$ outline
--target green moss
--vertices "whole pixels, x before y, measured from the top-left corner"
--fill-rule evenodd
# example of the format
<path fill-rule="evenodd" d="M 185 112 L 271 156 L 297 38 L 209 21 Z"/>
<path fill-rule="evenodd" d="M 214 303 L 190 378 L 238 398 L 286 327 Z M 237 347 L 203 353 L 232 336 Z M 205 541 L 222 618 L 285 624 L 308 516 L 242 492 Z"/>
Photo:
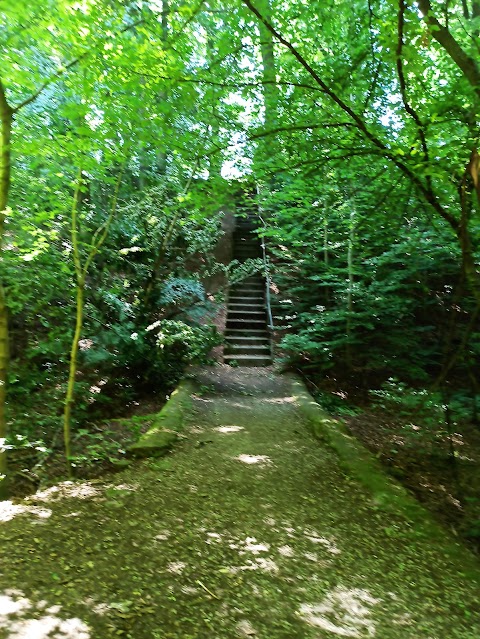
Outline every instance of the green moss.
<path fill-rule="evenodd" d="M 398 483 L 387 475 L 379 463 L 373 456 L 358 440 L 348 433 L 346 427 L 341 421 L 331 418 L 313 399 L 300 379 L 291 375 L 292 390 L 296 401 L 302 413 L 307 419 L 314 436 L 331 446 L 338 456 L 340 464 L 344 471 L 354 479 L 361 482 L 372 495 L 375 507 L 391 515 L 400 515 L 413 524 L 415 537 L 441 541 L 448 556 L 457 558 L 461 556 L 465 560 L 466 572 L 473 578 L 480 579 L 480 569 L 472 559 L 470 552 L 461 544 L 452 539 L 447 531 L 434 521 L 429 513 Z"/>
<path fill-rule="evenodd" d="M 178 433 L 183 430 L 186 417 L 192 406 L 192 401 L 191 397 L 194 387 L 190 381 L 183 381 L 173 393 L 167 403 L 153 421 L 151 428 L 134 444 L 129 447 L 127 451 L 128 456 L 142 458 L 153 456 L 160 456 L 169 452 L 173 446 L 178 440 Z"/>

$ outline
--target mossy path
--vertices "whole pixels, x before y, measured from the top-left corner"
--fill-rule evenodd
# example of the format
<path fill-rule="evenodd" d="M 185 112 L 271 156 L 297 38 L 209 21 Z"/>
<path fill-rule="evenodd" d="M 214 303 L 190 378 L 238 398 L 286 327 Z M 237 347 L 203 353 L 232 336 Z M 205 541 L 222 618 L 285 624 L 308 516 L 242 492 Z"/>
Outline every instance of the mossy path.
<path fill-rule="evenodd" d="M 479 583 L 469 576 L 463 550 L 452 560 L 438 540 L 432 541 L 407 521 L 379 509 L 362 486 L 344 475 L 333 452 L 313 438 L 296 405 L 290 381 L 267 370 L 218 367 L 197 373 L 197 392 L 185 432 L 187 437 L 173 455 L 159 460 L 138 462 L 124 472 L 101 481 L 63 485 L 2 509 L 4 522 L 0 523 L 0 639 L 109 639 L 117 636 L 138 639 L 226 639 L 245 636 L 266 639 L 332 639 L 343 637 L 390 639 L 476 639 L 480 636 Z"/>

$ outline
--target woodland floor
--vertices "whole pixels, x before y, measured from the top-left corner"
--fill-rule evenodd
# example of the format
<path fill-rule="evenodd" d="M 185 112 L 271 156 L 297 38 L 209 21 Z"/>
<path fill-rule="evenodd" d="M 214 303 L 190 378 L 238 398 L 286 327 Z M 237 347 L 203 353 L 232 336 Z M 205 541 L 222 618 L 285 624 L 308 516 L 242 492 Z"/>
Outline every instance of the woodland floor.
<path fill-rule="evenodd" d="M 289 379 L 265 369 L 237 369 L 219 366 L 196 373 L 198 390 L 181 445 L 167 458 L 136 463 L 125 471 L 96 480 L 62 484 L 15 503 L 0 503 L 0 635 L 0 639 L 109 639 L 115 637 L 138 639 L 227 639 L 241 636 L 268 639 L 332 639 L 343 637 L 394 639 L 478 639 L 480 626 L 479 583 L 467 574 L 477 561 L 459 548 L 458 558 L 447 553 L 443 543 L 428 538 L 418 525 L 387 514 L 377 507 L 367 492 L 341 470 L 334 452 L 313 438 L 295 403 Z"/>
<path fill-rule="evenodd" d="M 341 419 L 356 438 L 365 445 L 384 466 L 388 473 L 402 483 L 440 522 L 465 541 L 475 553 L 480 554 L 480 427 L 469 421 L 453 426 L 451 439 L 441 423 L 428 428 L 413 414 L 403 417 L 396 411 L 376 406 L 365 398 L 365 393 L 347 383 L 334 382 L 326 378 L 319 387 L 311 384 L 312 392 L 329 413 Z"/>

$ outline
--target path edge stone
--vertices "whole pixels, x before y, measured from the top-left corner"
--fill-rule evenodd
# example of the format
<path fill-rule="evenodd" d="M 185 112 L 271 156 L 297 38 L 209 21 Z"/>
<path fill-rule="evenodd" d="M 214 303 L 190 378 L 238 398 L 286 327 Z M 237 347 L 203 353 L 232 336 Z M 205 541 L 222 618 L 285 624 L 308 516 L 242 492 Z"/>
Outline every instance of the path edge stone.
<path fill-rule="evenodd" d="M 192 395 L 196 388 L 193 382 L 185 379 L 181 381 L 155 419 L 153 424 L 148 431 L 141 436 L 138 441 L 127 448 L 127 456 L 136 458 L 159 457 L 167 454 L 179 439 L 179 433 L 183 428 L 186 417 L 193 407 Z"/>
<path fill-rule="evenodd" d="M 363 485 L 372 496 L 375 507 L 393 517 L 399 516 L 405 519 L 411 524 L 412 537 L 424 536 L 442 545 L 447 554 L 455 563 L 462 562 L 464 576 L 480 581 L 480 563 L 477 556 L 464 545 L 456 540 L 449 530 L 434 520 L 430 512 L 423 507 L 412 494 L 393 478 L 388 475 L 379 462 L 368 449 L 351 434 L 344 423 L 328 414 L 315 400 L 300 377 L 294 374 L 287 374 L 291 381 L 294 399 L 299 412 L 307 421 L 314 436 L 326 444 L 335 452 L 341 467 L 350 477 Z"/>

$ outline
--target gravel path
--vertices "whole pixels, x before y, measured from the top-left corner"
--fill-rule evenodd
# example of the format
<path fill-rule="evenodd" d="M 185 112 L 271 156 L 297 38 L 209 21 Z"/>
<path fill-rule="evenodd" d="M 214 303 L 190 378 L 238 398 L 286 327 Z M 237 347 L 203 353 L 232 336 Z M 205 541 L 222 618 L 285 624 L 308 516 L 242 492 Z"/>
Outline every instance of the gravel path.
<path fill-rule="evenodd" d="M 62 485 L 16 504 L 0 507 L 0 639 L 107 639 L 118 637 L 136 639 L 227 639 L 246 636 L 262 639 L 335 639 L 341 637 L 392 639 L 476 639 L 480 638 L 479 585 L 463 575 L 463 568 L 400 517 L 395 519 L 378 509 L 363 488 L 342 473 L 334 453 L 314 440 L 296 407 L 289 380 L 264 369 L 237 369 L 220 366 L 197 372 L 197 392 L 185 432 L 187 437 L 173 455 L 159 460 L 140 462 L 122 473 L 100 481 Z"/>

